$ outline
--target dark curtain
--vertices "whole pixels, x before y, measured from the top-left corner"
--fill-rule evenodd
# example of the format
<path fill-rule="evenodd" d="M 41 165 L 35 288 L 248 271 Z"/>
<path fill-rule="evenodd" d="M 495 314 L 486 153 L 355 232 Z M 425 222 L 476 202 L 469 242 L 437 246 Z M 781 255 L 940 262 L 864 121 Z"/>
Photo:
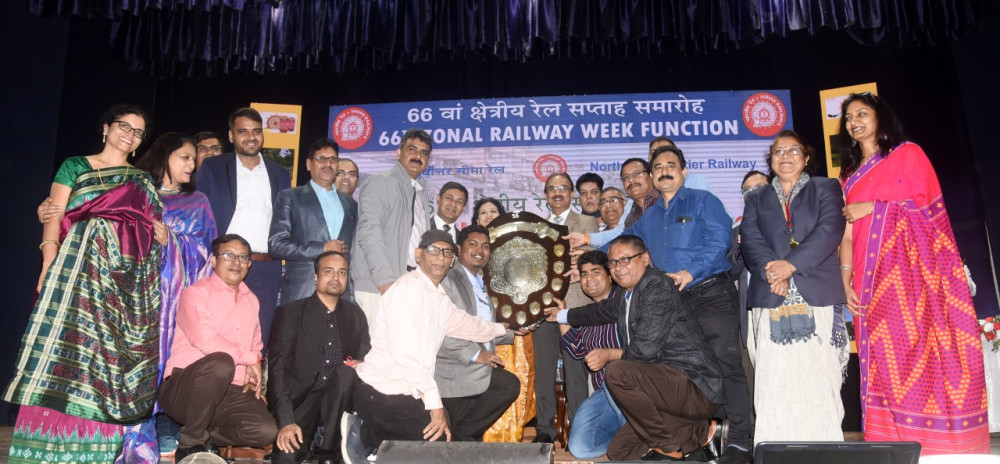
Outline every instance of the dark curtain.
<path fill-rule="evenodd" d="M 556 59 L 583 55 L 603 58 L 642 57 L 681 53 L 702 54 L 735 51 L 802 29 L 814 35 L 822 28 L 844 32 L 861 44 L 894 46 L 927 45 L 952 39 L 975 26 L 977 0 L 432 0 L 30 0 L 30 13 L 42 16 L 79 16 L 113 21 L 108 44 L 120 52 L 132 69 L 161 77 L 209 77 L 233 72 L 280 73 L 309 69 L 341 72 L 354 69 L 399 69 L 411 64 L 459 59 L 494 59 L 523 62 L 532 59 Z"/>

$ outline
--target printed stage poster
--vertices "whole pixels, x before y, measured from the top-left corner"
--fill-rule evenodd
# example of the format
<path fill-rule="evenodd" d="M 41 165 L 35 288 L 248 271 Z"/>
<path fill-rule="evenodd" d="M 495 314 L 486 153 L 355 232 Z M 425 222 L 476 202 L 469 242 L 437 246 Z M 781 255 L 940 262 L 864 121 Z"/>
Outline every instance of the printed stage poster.
<path fill-rule="evenodd" d="M 262 155 L 284 166 L 292 175 L 291 185 L 296 186 L 298 162 L 298 149 L 300 141 L 300 135 L 302 107 L 298 105 L 270 104 L 254 102 L 249 105 L 260 113 L 263 121 L 264 143 L 261 151 Z"/>
<path fill-rule="evenodd" d="M 838 178 L 840 174 L 840 156 L 838 142 L 841 111 L 841 104 L 849 94 L 868 92 L 877 95 L 877 87 L 875 82 L 857 85 L 825 90 L 819 92 L 821 107 L 826 154 L 827 174 L 829 178 Z"/>
<path fill-rule="evenodd" d="M 567 171 L 574 179 L 587 172 L 599 173 L 606 185 L 621 188 L 620 173 L 622 162 L 631 157 L 648 158 L 648 144 L 656 136 L 668 136 L 684 151 L 689 172 L 704 176 L 734 219 L 742 215 L 743 207 L 740 189 L 743 176 L 750 170 L 766 171 L 765 152 L 777 133 L 792 126 L 788 90 L 766 90 L 569 96 L 457 100 L 342 106 L 330 107 L 329 135 L 341 146 L 341 158 L 353 159 L 359 166 L 361 182 L 370 175 L 390 168 L 397 161 L 395 151 L 405 130 L 418 127 L 429 132 L 434 143 L 429 165 L 422 175 L 427 181 L 431 209 L 441 186 L 447 181 L 459 181 L 470 191 L 468 205 L 458 225 L 470 224 L 473 201 L 482 197 L 496 197 L 509 212 L 526 211 L 545 217 L 549 214 L 543 191 L 544 180 L 552 173 Z"/>

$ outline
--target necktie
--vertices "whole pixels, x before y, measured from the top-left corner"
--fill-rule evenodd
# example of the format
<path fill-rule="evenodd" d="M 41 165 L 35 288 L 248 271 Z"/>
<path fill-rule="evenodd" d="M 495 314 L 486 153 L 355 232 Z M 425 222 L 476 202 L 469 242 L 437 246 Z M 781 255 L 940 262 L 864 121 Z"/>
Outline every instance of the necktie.
<path fill-rule="evenodd" d="M 445 224 L 442 228 L 442 230 L 450 234 L 451 230 L 451 226 L 447 224 Z"/>
<path fill-rule="evenodd" d="M 556 223 L 557 224 L 562 225 L 564 221 L 564 218 L 561 216 L 554 216 L 552 222 Z"/>

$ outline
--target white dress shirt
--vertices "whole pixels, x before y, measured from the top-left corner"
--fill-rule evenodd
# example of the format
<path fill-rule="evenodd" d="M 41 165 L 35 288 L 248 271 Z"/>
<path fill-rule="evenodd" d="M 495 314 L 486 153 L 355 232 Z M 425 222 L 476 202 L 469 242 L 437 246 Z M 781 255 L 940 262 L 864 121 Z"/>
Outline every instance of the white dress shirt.
<path fill-rule="evenodd" d="M 258 154 L 258 165 L 252 169 L 246 168 L 237 156 L 236 170 L 237 178 L 237 202 L 230 225 L 226 232 L 238 234 L 249 242 L 252 252 L 261 253 L 268 253 L 268 237 L 272 215 L 271 184 L 262 155 Z"/>
<path fill-rule="evenodd" d="M 447 231 L 451 236 L 453 241 L 457 242 L 457 232 L 456 227 L 454 223 L 447 223 L 436 214 L 435 214 L 433 218 L 435 225 L 436 229 L 445 230 L 445 226 L 449 227 Z"/>

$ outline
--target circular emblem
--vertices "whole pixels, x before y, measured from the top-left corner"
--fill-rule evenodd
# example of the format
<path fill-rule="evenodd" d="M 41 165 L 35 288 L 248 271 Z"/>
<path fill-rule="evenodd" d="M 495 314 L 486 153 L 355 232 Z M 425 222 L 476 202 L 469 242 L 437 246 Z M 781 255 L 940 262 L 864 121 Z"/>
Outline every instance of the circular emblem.
<path fill-rule="evenodd" d="M 373 122 L 368 112 L 358 107 L 351 107 L 345 109 L 338 114 L 334 121 L 332 126 L 333 138 L 341 147 L 348 149 L 356 149 L 362 147 L 371 137 L 373 130 Z"/>
<path fill-rule="evenodd" d="M 542 182 L 546 181 L 550 175 L 566 171 L 568 166 L 565 160 L 561 157 L 555 154 L 546 154 L 536 159 L 533 166 L 533 170 L 536 178 Z"/>
<path fill-rule="evenodd" d="M 743 122 L 752 133 L 758 136 L 765 137 L 773 136 L 783 129 L 787 119 L 786 109 L 782 101 L 774 95 L 766 92 L 761 92 L 753 95 L 744 103 L 742 112 Z"/>

